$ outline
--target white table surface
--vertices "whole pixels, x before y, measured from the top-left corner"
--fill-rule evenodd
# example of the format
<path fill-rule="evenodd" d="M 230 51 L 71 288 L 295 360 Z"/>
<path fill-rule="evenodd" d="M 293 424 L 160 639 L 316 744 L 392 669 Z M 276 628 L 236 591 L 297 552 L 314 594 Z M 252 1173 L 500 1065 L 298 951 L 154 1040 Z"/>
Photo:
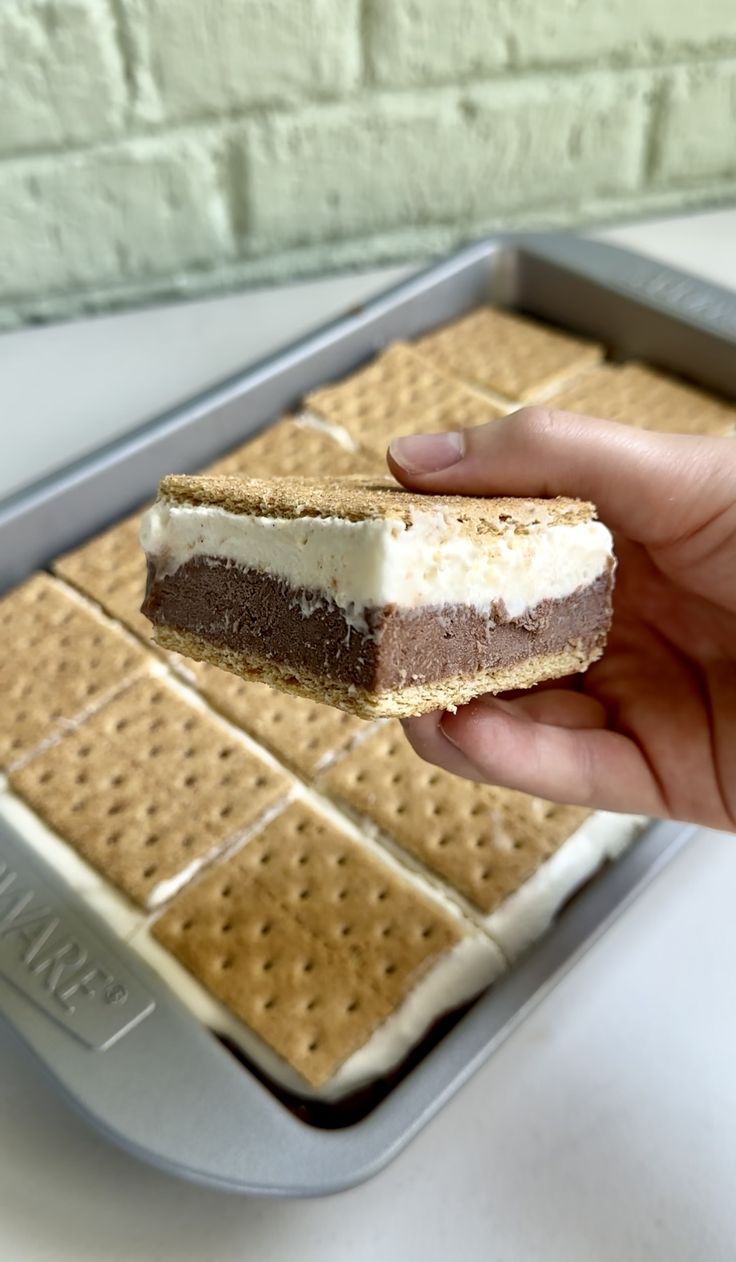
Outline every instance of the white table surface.
<path fill-rule="evenodd" d="M 370 1183 L 334 1198 L 310 1202 L 249 1200 L 188 1186 L 145 1167 L 109 1146 L 69 1109 L 0 1022 L 0 1262 L 240 1262 L 245 1259 L 298 1262 L 441 1262 L 461 1256 L 466 1262 L 645 1262 L 732 1262 L 736 1252 L 736 916 L 736 838 L 702 833 L 649 888 L 404 1154 Z M 0 494 L 15 488 L 260 355 L 402 274 L 399 268 L 379 272 L 5 335 L 0 340 Z M 606 237 L 736 288 L 736 210 L 619 229 Z"/>

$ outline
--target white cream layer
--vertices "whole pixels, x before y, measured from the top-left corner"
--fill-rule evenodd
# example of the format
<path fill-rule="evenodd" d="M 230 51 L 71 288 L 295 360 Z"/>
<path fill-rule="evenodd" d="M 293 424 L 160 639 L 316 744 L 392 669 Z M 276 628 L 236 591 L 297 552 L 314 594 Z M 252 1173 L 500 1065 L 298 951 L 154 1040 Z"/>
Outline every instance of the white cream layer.
<path fill-rule="evenodd" d="M 159 500 L 144 517 L 141 533 L 142 547 L 155 562 L 160 575 L 170 574 L 196 557 L 213 557 L 245 568 L 266 571 L 294 587 L 324 594 L 344 610 L 349 621 L 362 622 L 363 609 L 393 604 L 405 608 L 458 604 L 486 610 L 495 601 L 503 601 L 509 617 L 517 617 L 543 600 L 564 598 L 602 575 L 612 554 L 612 538 L 606 527 L 597 521 L 532 526 L 524 533 L 472 535 L 438 511 L 416 513 L 411 527 L 396 519 L 350 521 L 335 517 L 280 519 L 235 513 L 216 507 L 187 505 Z"/>

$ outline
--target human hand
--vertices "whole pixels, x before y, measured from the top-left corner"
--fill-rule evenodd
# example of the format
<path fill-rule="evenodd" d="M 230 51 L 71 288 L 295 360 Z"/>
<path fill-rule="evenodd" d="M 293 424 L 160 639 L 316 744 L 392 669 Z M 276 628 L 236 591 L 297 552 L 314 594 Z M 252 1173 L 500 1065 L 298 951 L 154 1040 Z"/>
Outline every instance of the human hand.
<path fill-rule="evenodd" d="M 421 757 L 463 777 L 517 789 L 559 802 L 696 822 L 713 827 L 736 830 L 736 439 L 653 434 L 618 424 L 537 408 L 525 408 L 509 417 L 460 434 L 420 436 L 395 440 L 388 455 L 391 471 L 406 487 L 431 493 L 536 496 L 569 495 L 592 501 L 613 533 L 618 561 L 612 626 L 604 656 L 584 674 L 550 682 L 524 693 L 480 697 L 451 714 L 439 712 L 404 721 L 408 738 Z"/>

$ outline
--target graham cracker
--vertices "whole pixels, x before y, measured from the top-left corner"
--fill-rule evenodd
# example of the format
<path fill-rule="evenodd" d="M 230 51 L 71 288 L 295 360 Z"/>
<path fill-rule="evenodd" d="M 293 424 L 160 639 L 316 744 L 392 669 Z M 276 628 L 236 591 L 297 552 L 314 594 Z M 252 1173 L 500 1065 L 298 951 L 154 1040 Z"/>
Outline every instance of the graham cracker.
<path fill-rule="evenodd" d="M 639 363 L 632 362 L 620 365 L 612 364 L 602 365 L 586 374 L 546 401 L 546 406 L 587 415 L 602 417 L 648 430 L 662 432 L 723 436 L 736 432 L 736 406 L 704 391 Z"/>
<path fill-rule="evenodd" d="M 377 859 L 301 802 L 288 808 L 231 858 L 216 866 L 177 897 L 153 928 L 154 935 L 226 1006 L 257 1033 L 313 1086 L 321 1086 L 350 1055 L 365 1043 L 433 960 L 462 936 L 455 923 Z"/>
<path fill-rule="evenodd" d="M 383 456 L 391 439 L 400 435 L 460 430 L 479 425 L 502 416 L 505 409 L 462 383 L 439 371 L 404 343 L 396 343 L 363 369 L 337 384 L 324 387 L 307 396 L 307 404 L 314 412 L 345 429 L 359 445 Z"/>
<path fill-rule="evenodd" d="M 368 846 L 359 843 L 306 803 L 297 801 L 285 809 L 240 851 L 241 868 L 263 883 L 279 904 L 313 935 L 338 954 L 346 950 L 361 960 L 361 975 L 396 1004 L 430 963 L 462 938 L 460 922 Z"/>
<path fill-rule="evenodd" d="M 390 1013 L 390 1003 L 374 991 L 362 992 L 358 963 L 345 954 L 336 968 L 334 954 L 286 914 L 257 881 L 239 879 L 236 856 L 229 864 L 215 870 L 180 895 L 154 926 L 154 935 L 198 981 L 298 1071 L 315 1088 L 328 1080 L 343 1061 L 363 1044 Z"/>
<path fill-rule="evenodd" d="M 45 574 L 38 574 L 0 600 L 0 627 L 3 649 L 0 659 L 0 694 L 4 700 L 0 712 L 0 766 L 8 766 L 63 729 L 133 677 L 145 670 L 149 659 L 144 649 L 108 622 L 62 584 Z"/>
<path fill-rule="evenodd" d="M 140 512 L 122 521 L 77 549 L 58 558 L 54 563 L 54 572 L 93 599 L 108 613 L 146 642 L 151 642 L 151 625 L 140 612 L 144 594 L 146 577 L 145 558 L 139 542 Z"/>
<path fill-rule="evenodd" d="M 263 811 L 290 791 L 291 780 L 246 748 L 224 723 L 159 678 L 145 677 L 128 686 L 79 727 L 10 775 L 13 788 L 53 829 L 138 905 L 145 906 L 162 896 L 159 888 L 220 851 L 257 820 Z"/>
<path fill-rule="evenodd" d="M 468 382 L 493 390 L 511 400 L 527 401 L 603 358 L 601 347 L 518 315 L 488 307 L 483 307 L 413 342 L 413 349 L 436 369 L 450 373 Z"/>
<path fill-rule="evenodd" d="M 412 493 L 390 481 L 356 477 L 334 478 L 285 478 L 271 479 L 170 475 L 161 480 L 158 497 L 172 502 L 221 508 L 232 513 L 288 519 L 303 517 L 338 517 L 351 521 L 374 520 L 394 520 L 410 526 L 418 513 L 442 514 L 450 525 L 458 525 L 475 535 L 491 534 L 527 533 L 530 527 L 577 523 L 595 519 L 595 508 L 591 503 L 569 498 L 489 498 Z"/>
<path fill-rule="evenodd" d="M 168 650 L 211 665 L 249 682 L 256 681 L 295 697 L 333 707 L 363 719 L 408 717 L 460 705 L 488 692 L 496 694 L 515 689 L 527 689 L 547 679 L 559 678 L 585 670 L 603 654 L 603 635 L 595 643 L 575 642 L 562 651 L 527 657 L 509 666 L 484 670 L 469 676 L 459 676 L 421 684 L 408 684 L 398 688 L 372 691 L 341 683 L 261 657 L 257 658 L 230 648 L 214 644 L 192 632 L 159 625 L 155 631 L 157 643 Z"/>
<path fill-rule="evenodd" d="M 326 760 L 344 751 L 365 729 L 365 723 L 343 711 L 296 695 L 286 696 L 263 683 L 241 677 L 203 662 L 187 662 L 200 694 L 215 708 L 277 755 L 283 762 L 309 779 Z"/>
<path fill-rule="evenodd" d="M 398 727 L 390 723 L 324 773 L 319 786 L 360 817 L 371 821 L 382 833 L 419 860 L 434 874 L 450 884 L 483 913 L 490 913 L 527 880 L 548 857 L 580 826 L 590 813 L 582 808 L 556 805 L 513 791 L 462 780 L 421 760 L 411 748 Z"/>
<path fill-rule="evenodd" d="M 324 423 L 313 423 L 309 417 L 286 417 L 207 467 L 203 472 L 224 476 L 255 476 L 262 477 L 302 475 L 307 476 L 387 473 L 385 460 L 373 454 L 356 449 L 346 434 Z"/>

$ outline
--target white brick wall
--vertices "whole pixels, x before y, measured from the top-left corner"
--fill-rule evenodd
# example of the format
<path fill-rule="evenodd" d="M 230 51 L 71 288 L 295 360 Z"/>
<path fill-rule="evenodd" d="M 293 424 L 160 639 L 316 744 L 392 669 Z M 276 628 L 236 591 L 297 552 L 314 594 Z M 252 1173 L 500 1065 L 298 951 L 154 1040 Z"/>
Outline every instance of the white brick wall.
<path fill-rule="evenodd" d="M 10 300 L 29 295 L 132 280 L 152 281 L 176 269 L 218 260 L 230 247 L 228 220 L 212 147 L 203 138 L 193 141 L 177 138 L 154 138 L 103 149 L 0 165 L 0 275 L 5 293 Z"/>
<path fill-rule="evenodd" d="M 2 0 L 0 7 L 0 154 L 89 142 L 121 130 L 126 103 L 126 85 L 111 12 L 104 0 Z"/>
<path fill-rule="evenodd" d="M 416 219 L 421 222 L 478 221 L 490 214 L 563 201 L 583 186 L 590 197 L 636 190 L 639 180 L 647 123 L 646 86 L 639 76 L 610 76 L 529 83 L 501 82 L 460 92 L 450 89 L 417 97 L 380 94 L 358 105 L 331 105 L 283 115 L 243 128 L 243 164 L 250 200 L 249 227 L 265 248 L 367 234 L 402 227 Z"/>
<path fill-rule="evenodd" d="M 267 103 L 297 101 L 303 97 L 337 96 L 356 87 L 360 70 L 359 0 L 218 0 L 204 5 L 203 0 L 145 0 L 143 15 L 152 79 L 159 89 L 163 116 L 173 120 L 195 118 Z"/>
<path fill-rule="evenodd" d="M 21 0 L 0 0 L 0 325 L 175 292 L 201 291 L 230 284 L 441 249 L 498 226 L 560 224 L 736 197 L 736 1 L 704 0 L 693 6 L 664 0 L 467 0 L 463 5 L 438 0 Z"/>
<path fill-rule="evenodd" d="M 686 184 L 714 178 L 736 178 L 736 60 L 713 67 L 704 67 L 688 72 L 681 70 L 671 76 L 665 95 L 665 109 L 659 135 L 658 160 L 656 164 L 656 177 L 659 182 Z"/>

